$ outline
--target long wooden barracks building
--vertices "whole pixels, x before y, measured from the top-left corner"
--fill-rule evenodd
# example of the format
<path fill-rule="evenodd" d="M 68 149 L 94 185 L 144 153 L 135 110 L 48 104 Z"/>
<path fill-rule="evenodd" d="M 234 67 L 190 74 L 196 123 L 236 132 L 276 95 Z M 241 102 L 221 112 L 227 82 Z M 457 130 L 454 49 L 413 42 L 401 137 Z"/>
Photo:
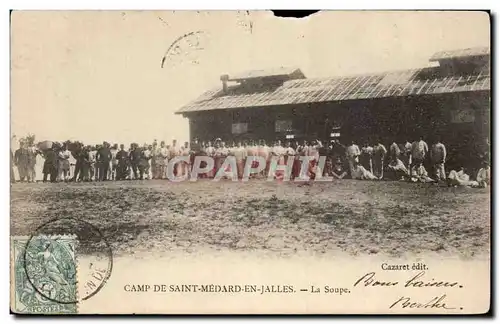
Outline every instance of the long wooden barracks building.
<path fill-rule="evenodd" d="M 451 151 L 471 151 L 477 143 L 486 141 L 490 134 L 490 48 L 469 48 L 461 50 L 438 52 L 429 59 L 435 66 L 416 69 L 376 74 L 326 78 L 306 78 L 299 68 L 280 68 L 270 71 L 253 71 L 237 75 L 222 75 L 220 87 L 208 91 L 176 112 L 189 119 L 190 137 L 208 141 L 219 137 L 225 141 L 259 139 L 270 141 L 279 139 L 297 141 L 318 139 L 325 141 L 335 137 L 345 144 L 354 139 L 360 145 L 367 141 L 371 144 L 378 139 L 388 145 L 392 142 L 414 141 L 421 135 L 430 145 L 437 134 Z"/>

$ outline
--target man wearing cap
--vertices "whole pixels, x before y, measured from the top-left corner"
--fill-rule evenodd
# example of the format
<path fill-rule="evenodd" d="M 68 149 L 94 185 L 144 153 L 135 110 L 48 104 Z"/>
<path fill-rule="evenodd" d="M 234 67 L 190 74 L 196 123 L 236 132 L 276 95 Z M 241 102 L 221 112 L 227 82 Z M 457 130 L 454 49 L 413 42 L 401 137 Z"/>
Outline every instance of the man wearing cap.
<path fill-rule="evenodd" d="M 99 167 L 98 178 L 99 181 L 106 181 L 107 179 L 108 171 L 110 163 L 112 156 L 109 143 L 103 141 L 103 145 L 99 149 L 97 152 L 96 157 L 97 163 Z"/>
<path fill-rule="evenodd" d="M 134 180 L 140 179 L 139 178 L 138 170 L 139 172 L 140 170 L 140 165 L 142 152 L 138 144 L 136 143 L 132 143 L 129 155 L 129 159 L 133 175 Z M 141 179 L 142 181 L 142 176 Z"/>
<path fill-rule="evenodd" d="M 128 157 L 129 153 L 124 149 L 124 144 L 120 144 L 120 150 L 116 153 L 117 167 L 116 180 L 126 180 L 127 176 L 127 170 L 129 162 L 128 160 L 129 156 Z"/>
<path fill-rule="evenodd" d="M 43 169 L 43 182 L 47 182 L 47 176 L 50 175 L 50 182 L 56 182 L 57 180 L 57 162 L 58 164 L 57 151 L 56 153 L 57 148 L 56 143 L 52 144 L 52 148 L 46 151 L 44 155 L 45 159 Z"/>

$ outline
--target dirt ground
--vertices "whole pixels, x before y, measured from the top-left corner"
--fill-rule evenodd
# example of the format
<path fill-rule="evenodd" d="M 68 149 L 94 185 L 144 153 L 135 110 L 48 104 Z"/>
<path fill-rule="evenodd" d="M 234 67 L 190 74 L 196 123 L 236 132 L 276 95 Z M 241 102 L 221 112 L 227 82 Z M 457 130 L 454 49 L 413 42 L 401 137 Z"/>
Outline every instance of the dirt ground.
<path fill-rule="evenodd" d="M 314 253 L 342 252 L 351 255 L 380 254 L 396 257 L 411 254 L 431 253 L 472 258 L 489 254 L 490 234 L 490 189 L 452 188 L 441 186 L 400 182 L 372 182 L 345 180 L 301 186 L 296 183 L 281 183 L 258 180 L 242 183 L 227 181 L 216 182 L 205 180 L 177 183 L 154 180 L 103 183 L 13 184 L 11 191 L 11 235 L 29 235 L 42 224 L 57 217 L 77 217 L 98 227 L 116 255 L 127 255 L 147 251 L 151 253 L 167 253 L 171 251 L 193 253 L 203 250 L 228 250 L 265 251 L 272 254 L 287 255 L 303 252 Z"/>

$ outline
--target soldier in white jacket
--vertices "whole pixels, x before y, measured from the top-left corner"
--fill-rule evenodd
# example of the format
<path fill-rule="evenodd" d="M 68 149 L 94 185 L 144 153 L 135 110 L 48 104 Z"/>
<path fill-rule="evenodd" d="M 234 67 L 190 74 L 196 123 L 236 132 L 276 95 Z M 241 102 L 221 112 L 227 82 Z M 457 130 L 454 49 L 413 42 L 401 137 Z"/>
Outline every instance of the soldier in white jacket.
<path fill-rule="evenodd" d="M 378 179 L 382 179 L 384 174 L 383 172 L 384 170 L 384 164 L 385 158 L 387 154 L 387 150 L 383 144 L 379 141 L 378 142 L 373 148 L 373 173 Z"/>
<path fill-rule="evenodd" d="M 485 161 L 484 163 L 483 161 L 483 167 L 478 171 L 476 181 L 477 179 L 478 187 L 483 188 L 487 188 L 490 184 L 491 175 L 490 166 L 489 162 Z"/>
<path fill-rule="evenodd" d="M 446 149 L 444 144 L 438 139 L 436 143 L 432 147 L 430 154 L 431 161 L 434 167 L 435 175 L 435 179 L 438 181 L 445 181 L 447 177 L 446 176 L 445 169 L 446 153 L 447 155 Z"/>
<path fill-rule="evenodd" d="M 427 143 L 424 141 L 422 137 L 417 141 L 413 142 L 411 146 L 411 166 L 410 170 L 413 169 L 413 166 L 417 166 L 423 163 L 424 163 L 426 157 L 429 151 Z"/>
<path fill-rule="evenodd" d="M 350 146 L 347 147 L 346 152 L 347 158 L 349 165 L 350 175 L 351 173 L 351 178 L 355 179 L 355 167 L 359 161 L 359 156 L 361 152 L 359 148 L 355 143 L 356 142 L 352 141 Z"/>

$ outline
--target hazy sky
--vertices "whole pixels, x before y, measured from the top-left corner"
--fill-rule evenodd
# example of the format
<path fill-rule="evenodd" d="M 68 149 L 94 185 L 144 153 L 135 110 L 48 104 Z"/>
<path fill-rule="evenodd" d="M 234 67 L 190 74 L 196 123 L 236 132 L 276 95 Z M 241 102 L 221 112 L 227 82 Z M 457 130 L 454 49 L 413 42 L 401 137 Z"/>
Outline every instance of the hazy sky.
<path fill-rule="evenodd" d="M 174 115 L 174 111 L 191 101 L 208 89 L 220 85 L 220 74 L 284 66 L 300 67 L 307 77 L 322 77 L 376 72 L 426 66 L 429 58 L 435 51 L 490 45 L 489 18 L 485 13 L 469 12 L 323 12 L 303 20 L 276 18 L 269 12 L 250 12 L 253 25 L 252 33 L 243 24 L 248 17 L 235 12 L 99 11 L 32 12 L 14 12 L 12 16 L 12 42 L 11 113 L 12 133 L 19 137 L 31 132 L 40 140 L 51 139 L 55 140 L 78 139 L 88 143 L 98 143 L 106 140 L 119 143 L 150 142 L 154 139 L 171 141 L 174 136 L 181 141 L 188 140 L 188 121 L 181 116 Z M 182 54 L 161 69 L 161 59 L 172 42 L 180 36 L 193 31 L 203 31 L 200 41 L 201 50 L 186 52 L 189 47 L 182 47 Z"/>

